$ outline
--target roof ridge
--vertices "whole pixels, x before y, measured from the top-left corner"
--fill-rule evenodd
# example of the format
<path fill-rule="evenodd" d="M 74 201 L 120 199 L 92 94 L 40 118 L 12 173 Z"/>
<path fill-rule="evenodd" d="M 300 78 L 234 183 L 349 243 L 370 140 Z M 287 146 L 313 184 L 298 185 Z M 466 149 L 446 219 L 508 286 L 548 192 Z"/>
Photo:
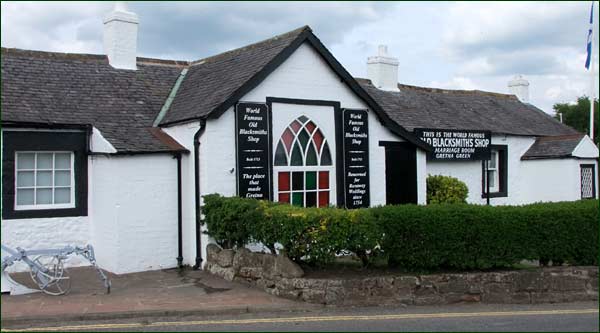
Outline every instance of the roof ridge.
<path fill-rule="evenodd" d="M 47 59 L 64 59 L 77 60 L 100 61 L 108 61 L 107 56 L 104 54 L 76 53 L 60 52 L 52 51 L 32 50 L 16 48 L 11 48 L 1 47 L 1 55 L 14 55 Z M 160 65 L 185 66 L 189 66 L 190 61 L 162 59 L 145 57 L 136 57 L 137 64 L 150 65 Z"/>
<path fill-rule="evenodd" d="M 483 95 L 499 97 L 511 99 L 517 99 L 516 95 L 488 91 L 473 89 L 474 90 L 458 89 L 447 89 L 439 88 L 427 87 L 405 84 L 398 83 L 398 87 L 400 90 L 405 89 L 419 90 L 421 91 L 437 93 L 455 93 L 469 95 L 467 94 L 476 95 Z M 356 78 L 356 80 L 364 83 L 372 84 L 372 81 L 370 79 L 362 78 Z"/>
<path fill-rule="evenodd" d="M 312 31 L 309 25 L 304 25 L 304 26 L 269 38 L 253 43 L 234 49 L 230 50 L 217 54 L 190 62 L 190 66 L 199 65 L 212 61 L 216 60 L 227 55 L 241 52 L 246 51 L 253 48 L 265 43 L 293 35 L 298 35 L 305 31 Z"/>

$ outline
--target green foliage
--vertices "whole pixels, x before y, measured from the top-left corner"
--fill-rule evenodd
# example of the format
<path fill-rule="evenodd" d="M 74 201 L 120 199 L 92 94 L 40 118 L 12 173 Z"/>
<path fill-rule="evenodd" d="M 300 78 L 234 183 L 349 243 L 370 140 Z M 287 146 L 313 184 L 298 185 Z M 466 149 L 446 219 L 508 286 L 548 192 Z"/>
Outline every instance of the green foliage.
<path fill-rule="evenodd" d="M 468 188 L 465 183 L 454 177 L 439 175 L 429 175 L 426 180 L 427 184 L 427 203 L 432 204 L 447 203 L 451 204 L 460 203 L 465 203 L 468 195 Z"/>
<path fill-rule="evenodd" d="M 205 215 L 203 222 L 208 228 L 207 234 L 215 239 L 215 240 L 221 247 L 226 248 L 242 247 L 249 242 L 250 238 L 249 227 L 263 215 L 260 211 L 260 206 L 258 200 L 252 200 L 235 197 L 225 198 L 217 194 L 213 194 L 204 196 L 203 214 Z"/>
<path fill-rule="evenodd" d="M 211 236 L 226 246 L 242 246 L 251 241 L 266 244 L 273 252 L 277 243 L 292 260 L 318 266 L 329 264 L 340 254 L 353 253 L 366 266 L 373 262 L 374 258 L 387 259 L 388 265 L 412 269 L 485 269 L 512 266 L 524 259 L 578 265 L 597 265 L 599 249 L 598 218 L 598 200 L 588 200 L 575 202 L 544 203 L 521 206 L 487 206 L 460 204 L 443 204 L 423 206 L 411 205 L 390 206 L 351 210 L 332 208 L 301 208 L 285 204 L 279 204 L 251 199 L 227 198 L 216 195 L 205 196 L 204 216 Z"/>
<path fill-rule="evenodd" d="M 553 107 L 556 113 L 555 118 L 560 121 L 560 115 L 562 113 L 563 123 L 572 127 L 582 133 L 589 134 L 590 99 L 586 96 L 578 97 L 576 104 L 562 103 L 556 103 Z M 596 144 L 600 144 L 600 139 L 598 136 L 599 117 L 598 100 L 595 98 L 594 113 L 594 136 Z"/>

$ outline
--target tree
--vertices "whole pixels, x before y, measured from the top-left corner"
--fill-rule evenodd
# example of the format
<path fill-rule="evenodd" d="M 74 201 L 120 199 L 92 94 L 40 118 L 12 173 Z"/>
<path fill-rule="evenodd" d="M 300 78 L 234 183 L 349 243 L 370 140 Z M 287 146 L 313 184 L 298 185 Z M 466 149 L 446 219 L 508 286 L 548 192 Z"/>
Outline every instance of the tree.
<path fill-rule="evenodd" d="M 559 120 L 562 113 L 562 119 L 563 123 L 572 127 L 582 133 L 589 134 L 589 124 L 590 104 L 589 97 L 583 96 L 578 98 L 576 104 L 562 103 L 556 103 L 553 107 L 556 113 L 555 118 Z M 600 142 L 598 135 L 599 131 L 598 127 L 599 125 L 599 120 L 598 99 L 595 99 L 594 118 L 594 140 L 598 146 Z"/>

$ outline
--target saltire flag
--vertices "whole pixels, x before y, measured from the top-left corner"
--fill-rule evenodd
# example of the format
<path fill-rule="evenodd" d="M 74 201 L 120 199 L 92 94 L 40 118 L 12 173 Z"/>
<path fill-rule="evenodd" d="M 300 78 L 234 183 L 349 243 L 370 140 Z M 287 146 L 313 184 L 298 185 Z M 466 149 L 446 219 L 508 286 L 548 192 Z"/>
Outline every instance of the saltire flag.
<path fill-rule="evenodd" d="M 589 69 L 591 61 L 592 53 L 592 48 L 593 28 L 593 17 L 594 9 L 593 11 L 594 5 L 594 1 L 592 1 L 592 3 L 589 22 L 590 26 L 589 26 L 587 42 L 587 56 L 585 64 L 585 69 Z"/>

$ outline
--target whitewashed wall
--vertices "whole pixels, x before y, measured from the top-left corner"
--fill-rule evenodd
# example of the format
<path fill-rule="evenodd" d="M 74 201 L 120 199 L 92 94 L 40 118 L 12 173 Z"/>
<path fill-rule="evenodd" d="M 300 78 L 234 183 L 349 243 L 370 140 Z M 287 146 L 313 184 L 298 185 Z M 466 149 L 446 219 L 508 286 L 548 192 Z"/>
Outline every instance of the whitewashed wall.
<path fill-rule="evenodd" d="M 507 184 L 508 196 L 500 198 L 491 198 L 490 202 L 494 205 L 504 205 L 509 204 L 513 205 L 524 204 L 542 201 L 568 201 L 580 199 L 580 178 L 579 164 L 593 163 L 588 160 L 568 159 L 530 160 L 521 161 L 521 157 L 536 140 L 532 137 L 507 136 L 493 135 L 492 144 L 508 145 L 508 179 Z M 431 161 L 427 161 L 427 174 L 438 175 L 445 175 L 455 177 L 466 183 L 469 189 L 468 202 L 476 204 L 486 204 L 486 199 L 482 197 L 482 170 L 481 161 L 447 162 Z"/>
<path fill-rule="evenodd" d="M 194 161 L 195 161 L 193 140 L 196 133 L 200 128 L 199 122 L 185 124 L 162 129 L 188 149 L 190 153 L 182 156 L 182 194 L 183 252 L 183 264 L 193 266 L 195 263 L 196 254 L 195 239 L 195 188 Z M 201 147 L 201 168 L 207 167 L 204 164 L 212 164 L 212 158 L 202 154 L 202 150 L 206 147 Z M 201 233 L 201 240 L 202 244 L 208 244 L 208 236 Z M 205 185 L 201 179 L 200 189 Z M 205 258 L 205 254 L 203 254 L 202 258 Z"/>
<path fill-rule="evenodd" d="M 112 156 L 97 155 L 92 157 L 92 192 L 91 196 L 92 238 L 100 266 L 116 274 L 175 267 L 177 254 L 177 163 L 171 154 L 155 154 L 150 155 Z"/>
<path fill-rule="evenodd" d="M 262 102 L 266 101 L 266 97 L 274 97 L 334 101 L 340 101 L 342 108 L 351 108 L 368 109 L 366 104 L 350 90 L 312 47 L 308 44 L 304 44 L 259 85 L 240 100 Z M 386 201 L 385 195 L 386 191 L 385 184 L 385 148 L 379 146 L 379 141 L 404 141 L 384 127 L 374 113 L 369 109 L 369 134 L 371 205 L 383 205 Z M 274 106 L 273 113 L 273 122 L 277 121 L 277 110 Z M 274 146 L 278 138 L 274 137 Z M 232 114 L 232 121 L 230 126 L 234 126 Z M 233 113 L 230 109 L 227 113 Z M 330 137 L 329 141 L 335 139 Z"/>

